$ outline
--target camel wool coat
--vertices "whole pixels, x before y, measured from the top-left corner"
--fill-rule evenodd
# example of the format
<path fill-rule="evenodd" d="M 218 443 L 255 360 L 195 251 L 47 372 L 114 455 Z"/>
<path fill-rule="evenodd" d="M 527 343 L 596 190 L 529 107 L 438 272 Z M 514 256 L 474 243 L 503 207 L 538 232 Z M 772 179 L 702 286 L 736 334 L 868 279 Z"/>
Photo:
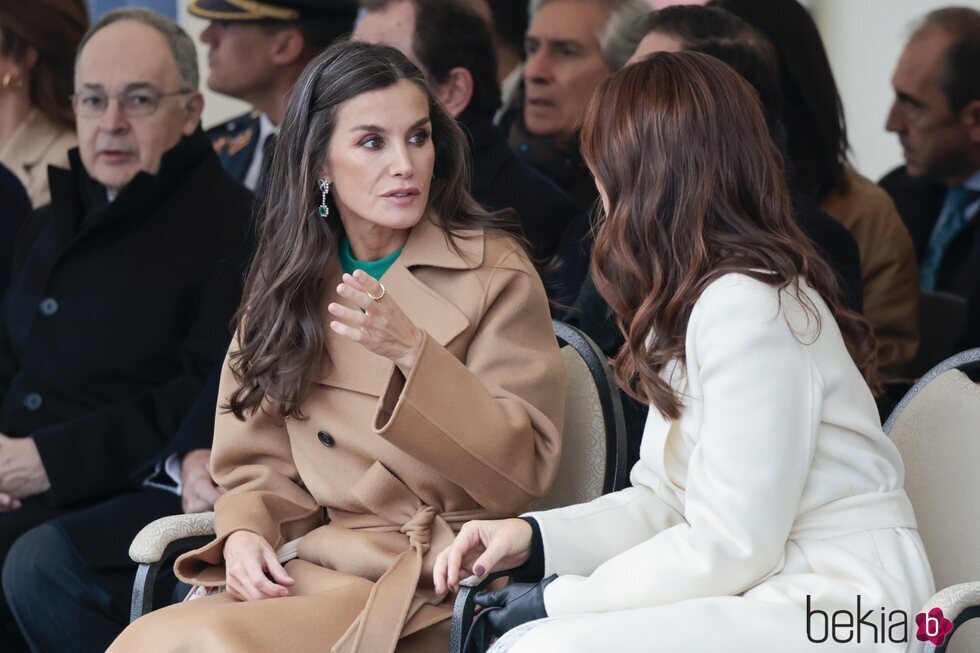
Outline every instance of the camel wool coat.
<path fill-rule="evenodd" d="M 280 421 L 261 411 L 243 422 L 219 409 L 216 419 L 212 464 L 215 479 L 229 491 L 215 504 L 217 540 L 177 560 L 178 577 L 194 584 L 219 585 L 224 582 L 222 547 L 229 534 L 244 529 L 260 534 L 278 551 L 296 582 L 289 597 L 239 603 L 224 593 L 165 608 L 137 620 L 110 646 L 111 653 L 321 651 L 372 653 L 443 650 L 447 645 L 451 598 L 435 595 L 431 578 L 434 559 L 466 521 L 517 514 L 550 486 L 557 468 L 564 403 L 564 368 L 550 322 L 548 302 L 540 279 L 520 246 L 509 237 L 474 230 L 454 239 L 460 253 L 450 247 L 442 230 L 426 218 L 413 229 L 401 254 L 381 279 L 388 295 L 426 335 L 417 361 L 407 378 L 390 362 L 326 328 L 330 364 L 301 408 L 306 418 Z M 342 274 L 335 264 L 325 276 L 321 313 L 324 327 L 331 319 L 326 307 L 332 301 L 350 305 L 335 292 Z M 223 402 L 237 385 L 226 364 L 219 394 Z"/>
<path fill-rule="evenodd" d="M 494 653 L 596 653 L 610 651 L 695 653 L 896 653 L 923 650 L 912 620 L 934 591 L 930 565 L 916 529 L 915 513 L 903 488 L 904 469 L 897 447 L 883 434 L 872 395 L 849 354 L 834 318 L 817 292 L 804 284 L 782 290 L 744 274 L 727 274 L 713 281 L 695 302 L 685 331 L 685 366 L 673 365 L 662 373 L 682 400 L 681 418 L 666 419 L 655 409 L 649 410 L 639 461 L 630 473 L 632 486 L 588 503 L 530 514 L 540 527 L 545 575 L 559 574 L 543 591 L 548 618 L 507 632 Z M 831 634 L 820 611 L 840 625 Z M 888 616 L 882 629 L 882 607 Z"/>

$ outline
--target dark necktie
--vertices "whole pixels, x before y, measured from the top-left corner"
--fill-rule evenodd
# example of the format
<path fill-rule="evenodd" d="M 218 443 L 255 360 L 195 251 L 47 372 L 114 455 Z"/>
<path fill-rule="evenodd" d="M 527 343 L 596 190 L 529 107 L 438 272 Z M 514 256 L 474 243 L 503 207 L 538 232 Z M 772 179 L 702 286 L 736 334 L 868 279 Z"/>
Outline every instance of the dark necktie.
<path fill-rule="evenodd" d="M 256 198 L 259 202 L 264 198 L 268 189 L 268 180 L 274 151 L 277 139 L 277 135 L 273 133 L 266 136 L 263 146 L 262 159 L 260 166 L 259 177 L 256 184 Z"/>
<path fill-rule="evenodd" d="M 923 260 L 920 270 L 920 286 L 923 291 L 934 291 L 939 269 L 944 255 L 949 245 L 966 226 L 969 220 L 967 213 L 967 208 L 980 197 L 980 191 L 959 187 L 953 187 L 948 190 L 947 203 L 948 209 L 936 225 L 930 238 L 926 255 Z"/>

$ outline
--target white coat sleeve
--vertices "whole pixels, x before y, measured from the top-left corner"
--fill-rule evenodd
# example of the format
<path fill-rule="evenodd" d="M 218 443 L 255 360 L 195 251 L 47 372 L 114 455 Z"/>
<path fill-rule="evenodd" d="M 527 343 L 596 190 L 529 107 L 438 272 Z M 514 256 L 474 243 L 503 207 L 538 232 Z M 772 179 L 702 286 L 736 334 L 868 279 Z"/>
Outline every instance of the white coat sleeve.
<path fill-rule="evenodd" d="M 800 312 L 796 299 L 783 295 L 781 307 L 776 289 L 743 276 L 718 282 L 705 291 L 692 312 L 687 333 L 689 391 L 703 393 L 690 402 L 704 405 L 699 437 L 689 460 L 684 510 L 685 520 L 656 534 L 603 563 L 587 576 L 563 575 L 551 583 L 544 594 L 549 616 L 620 610 L 660 605 L 697 597 L 738 595 L 781 568 L 785 544 L 795 517 L 810 463 L 819 419 L 822 390 L 818 373 L 800 334 L 794 334 L 781 310 Z M 611 519 L 609 528 L 616 528 L 619 520 Z"/>
<path fill-rule="evenodd" d="M 525 515 L 536 520 L 539 525 L 545 557 L 544 577 L 554 574 L 588 575 L 609 559 L 649 539 L 652 535 L 683 521 L 683 513 L 659 496 L 655 489 L 660 483 L 643 465 L 636 465 L 631 475 L 632 487 L 601 496 L 589 502 Z"/>

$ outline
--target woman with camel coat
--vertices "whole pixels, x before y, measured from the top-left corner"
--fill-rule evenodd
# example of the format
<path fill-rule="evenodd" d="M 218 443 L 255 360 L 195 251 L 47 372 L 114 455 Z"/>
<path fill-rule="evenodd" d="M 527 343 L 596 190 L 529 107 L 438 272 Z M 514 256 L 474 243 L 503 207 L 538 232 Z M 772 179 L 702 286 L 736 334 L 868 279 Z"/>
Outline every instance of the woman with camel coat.
<path fill-rule="evenodd" d="M 550 487 L 559 458 L 564 369 L 552 330 L 544 288 L 519 239 L 507 234 L 503 216 L 483 212 L 466 194 L 465 140 L 454 123 L 430 93 L 421 74 L 405 57 L 387 46 L 341 42 L 312 61 L 295 88 L 273 158 L 258 251 L 249 276 L 237 334 L 223 371 L 212 458 L 213 475 L 228 492 L 215 505 L 217 540 L 178 559 L 175 569 L 182 580 L 209 587 L 227 583 L 228 591 L 160 610 L 135 621 L 108 649 L 114 653 L 164 651 L 432 651 L 448 647 L 449 601 L 431 586 L 434 557 L 469 519 L 516 514 Z"/>

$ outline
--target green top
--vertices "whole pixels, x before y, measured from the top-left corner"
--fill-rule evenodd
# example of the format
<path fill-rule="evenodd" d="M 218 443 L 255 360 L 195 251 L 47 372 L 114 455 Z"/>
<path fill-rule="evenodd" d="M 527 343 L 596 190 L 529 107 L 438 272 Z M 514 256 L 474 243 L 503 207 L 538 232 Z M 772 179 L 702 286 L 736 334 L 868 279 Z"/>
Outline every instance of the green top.
<path fill-rule="evenodd" d="M 381 259 L 373 261 L 360 261 L 354 258 L 348 238 L 344 235 L 341 240 L 338 254 L 343 273 L 352 274 L 357 270 L 362 270 L 378 281 L 399 256 L 404 248 L 400 248 L 391 254 Z"/>

